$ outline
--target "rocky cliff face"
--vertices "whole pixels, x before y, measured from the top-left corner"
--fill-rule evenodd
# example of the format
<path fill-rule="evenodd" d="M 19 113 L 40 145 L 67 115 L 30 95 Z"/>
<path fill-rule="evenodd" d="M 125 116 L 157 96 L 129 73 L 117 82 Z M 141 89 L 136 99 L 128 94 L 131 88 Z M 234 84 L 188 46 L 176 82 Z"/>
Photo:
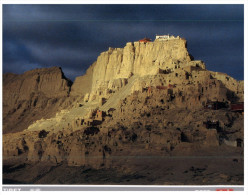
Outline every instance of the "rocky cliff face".
<path fill-rule="evenodd" d="M 109 48 L 109 50 L 101 53 L 97 60 L 89 69 L 86 74 L 82 77 L 77 78 L 72 88 L 73 92 L 77 91 L 83 95 L 90 90 L 84 90 L 84 86 L 81 86 L 82 83 L 86 83 L 90 85 L 93 93 L 97 93 L 102 88 L 109 89 L 108 83 L 111 81 L 125 78 L 129 78 L 133 75 L 145 76 L 146 75 L 156 75 L 159 71 L 164 70 L 172 70 L 178 67 L 187 66 L 187 63 L 191 61 L 189 54 L 186 47 L 186 41 L 181 39 L 176 40 L 160 42 L 153 42 L 143 43 L 137 42 L 131 43 L 127 43 L 124 48 Z"/>
<path fill-rule="evenodd" d="M 82 96 L 88 93 L 88 94 L 90 93 L 92 89 L 92 85 L 93 71 L 95 67 L 95 63 L 88 68 L 85 75 L 77 77 L 74 82 L 72 86 L 70 95 L 73 96 Z"/>
<path fill-rule="evenodd" d="M 32 93 L 41 93 L 50 98 L 59 97 L 69 95 L 70 89 L 72 82 L 65 77 L 61 69 L 57 67 L 50 68 L 45 68 L 28 71 L 21 75 L 9 74 L 3 74 L 3 103 L 9 105 L 7 104 L 12 104 L 18 101 L 25 100 L 29 100 Z M 14 102 L 8 102 L 12 100 Z"/>
<path fill-rule="evenodd" d="M 3 132 L 11 132 L 18 131 L 22 130 L 33 122 L 33 120 L 39 118 L 52 116 L 56 110 L 58 111 L 59 104 L 65 101 L 66 97 L 68 97 L 72 83 L 70 80 L 65 77 L 61 69 L 57 67 L 50 68 L 37 69 L 28 71 L 23 74 L 19 75 L 15 74 L 3 74 L 3 117 L 4 121 L 3 126 Z"/>

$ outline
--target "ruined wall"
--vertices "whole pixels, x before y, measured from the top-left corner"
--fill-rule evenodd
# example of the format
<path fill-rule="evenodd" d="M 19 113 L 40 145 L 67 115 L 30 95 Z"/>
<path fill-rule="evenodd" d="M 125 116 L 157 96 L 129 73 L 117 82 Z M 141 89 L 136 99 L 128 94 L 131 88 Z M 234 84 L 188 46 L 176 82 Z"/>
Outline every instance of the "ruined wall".
<path fill-rule="evenodd" d="M 229 90 L 228 92 L 230 97 L 233 97 L 234 100 L 232 101 L 238 101 L 243 102 L 244 100 L 244 81 L 238 81 L 225 73 L 215 72 L 210 71 L 212 76 L 217 79 L 221 81 L 225 87 Z"/>

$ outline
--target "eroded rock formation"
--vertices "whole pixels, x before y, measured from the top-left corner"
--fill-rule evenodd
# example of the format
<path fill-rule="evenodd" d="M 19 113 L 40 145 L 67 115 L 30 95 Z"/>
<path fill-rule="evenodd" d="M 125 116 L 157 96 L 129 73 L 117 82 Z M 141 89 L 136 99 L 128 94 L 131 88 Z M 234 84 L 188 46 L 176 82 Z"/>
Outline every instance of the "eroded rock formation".
<path fill-rule="evenodd" d="M 21 131 L 29 126 L 35 120 L 43 118 L 47 118 L 52 116 L 62 108 L 67 106 L 68 97 L 72 83 L 70 80 L 65 77 L 61 69 L 62 68 L 54 67 L 50 68 L 45 68 L 28 71 L 20 75 L 8 73 L 3 75 L 3 121 L 4 119 L 3 128 L 3 133 Z"/>
<path fill-rule="evenodd" d="M 64 163 L 70 166 L 90 166 L 97 169 L 122 166 L 123 170 L 135 170 L 135 161 L 121 157 L 130 156 L 136 156 L 156 155 L 161 156 L 196 155 L 204 151 L 206 155 L 216 155 L 215 151 L 220 151 L 225 145 L 239 147 L 242 153 L 243 130 L 244 132 L 242 109 L 232 110 L 230 104 L 243 102 L 244 86 L 243 81 L 237 81 L 233 78 L 223 73 L 208 71 L 202 61 L 193 59 L 189 54 L 186 47 L 186 40 L 182 39 L 171 40 L 142 43 L 141 42 L 127 43 L 124 48 L 111 48 L 107 51 L 100 54 L 97 60 L 87 71 L 85 75 L 77 77 L 73 85 L 63 74 L 60 68 L 40 69 L 26 72 L 22 75 L 6 74 L 3 81 L 3 123 L 4 127 L 3 148 L 4 160 L 19 159 L 26 162 L 50 162 L 55 164 Z"/>

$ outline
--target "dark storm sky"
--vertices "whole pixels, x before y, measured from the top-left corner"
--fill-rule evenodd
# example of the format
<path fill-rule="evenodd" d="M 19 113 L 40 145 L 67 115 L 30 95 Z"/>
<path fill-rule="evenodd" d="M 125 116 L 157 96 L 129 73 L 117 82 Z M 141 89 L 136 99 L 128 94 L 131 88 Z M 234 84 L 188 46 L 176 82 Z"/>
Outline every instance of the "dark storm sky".
<path fill-rule="evenodd" d="M 24 73 L 22 72 L 36 68 L 56 66 L 61 66 L 66 76 L 73 80 L 77 76 L 84 74 L 85 70 L 96 60 L 98 55 L 110 47 L 124 47 L 126 42 L 135 41 L 147 37 L 154 39 L 156 34 L 167 34 L 178 35 L 187 39 L 189 52 L 197 59 L 202 60 L 206 63 L 207 69 L 215 71 L 224 72 L 239 80 L 244 78 L 244 10 L 243 5 L 3 5 L 3 72 Z"/>

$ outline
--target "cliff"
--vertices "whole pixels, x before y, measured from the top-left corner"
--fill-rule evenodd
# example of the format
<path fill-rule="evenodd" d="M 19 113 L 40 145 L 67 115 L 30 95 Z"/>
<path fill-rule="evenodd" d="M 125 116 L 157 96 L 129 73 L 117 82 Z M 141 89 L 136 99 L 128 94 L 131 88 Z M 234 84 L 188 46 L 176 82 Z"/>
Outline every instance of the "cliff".
<path fill-rule="evenodd" d="M 32 93 L 41 93 L 50 98 L 54 97 L 58 97 L 65 96 L 69 95 L 70 89 L 72 82 L 64 76 L 63 72 L 62 72 L 61 68 L 55 67 L 50 68 L 45 68 L 28 71 L 23 74 L 19 75 L 13 74 L 3 74 L 3 103 L 6 105 L 12 104 L 18 101 L 25 100 L 29 100 Z"/>
<path fill-rule="evenodd" d="M 86 94 L 91 92 L 92 88 L 92 83 L 93 71 L 95 67 L 95 63 L 89 67 L 84 75 L 77 77 L 76 78 L 72 86 L 70 95 L 73 96 L 85 95 Z"/>
<path fill-rule="evenodd" d="M 69 94 L 72 83 L 70 80 L 65 77 L 60 67 L 53 67 L 51 68 L 45 68 L 28 71 L 23 74 L 18 75 L 9 73 L 3 75 L 3 132 L 13 132 L 22 130 L 33 122 L 34 119 L 45 117 L 50 117 L 59 109 L 60 109 L 58 104 L 64 101 Z"/>
<path fill-rule="evenodd" d="M 72 95 L 84 95 L 90 91 L 89 88 L 91 88 L 92 92 L 95 93 L 100 90 L 100 88 L 106 89 L 110 89 L 109 82 L 115 80 L 129 78 L 133 75 L 143 76 L 148 75 L 156 75 L 159 71 L 164 70 L 172 70 L 176 67 L 182 67 L 187 66 L 187 63 L 191 61 L 189 54 L 186 47 L 186 41 L 181 39 L 176 40 L 156 42 L 141 43 L 139 42 L 127 43 L 124 48 L 109 48 L 109 50 L 101 53 L 96 62 L 90 67 L 85 75 L 81 77 L 76 78 L 76 80 L 72 87 Z M 87 91 L 85 88 L 84 83 L 87 83 Z"/>

